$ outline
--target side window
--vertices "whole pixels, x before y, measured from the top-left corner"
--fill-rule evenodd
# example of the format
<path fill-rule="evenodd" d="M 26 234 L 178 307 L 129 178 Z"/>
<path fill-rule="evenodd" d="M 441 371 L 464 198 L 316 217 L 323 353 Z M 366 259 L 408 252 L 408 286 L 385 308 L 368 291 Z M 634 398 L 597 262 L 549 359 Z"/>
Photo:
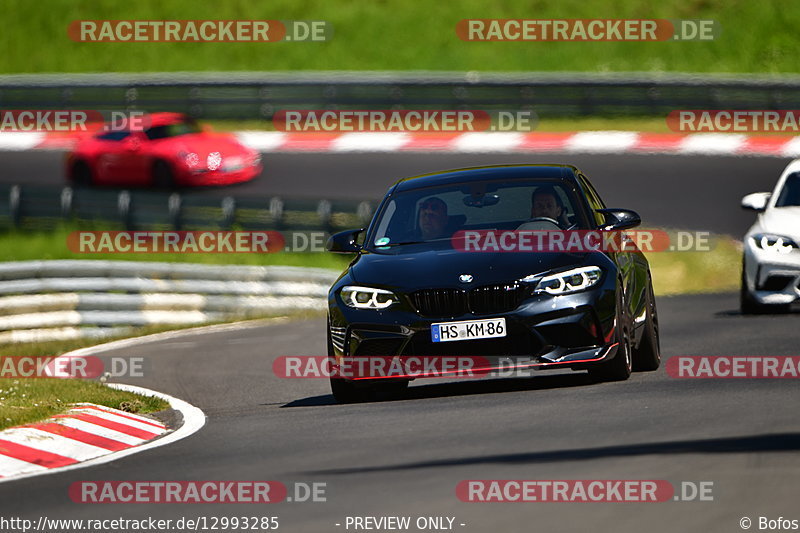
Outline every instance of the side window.
<path fill-rule="evenodd" d="M 587 200 L 592 211 L 592 215 L 597 226 L 605 224 L 605 217 L 595 210 L 606 208 L 604 204 L 595 190 L 584 175 L 580 174 L 579 177 L 581 185 L 586 194 Z"/>
<path fill-rule="evenodd" d="M 775 205 L 776 207 L 795 206 L 800 206 L 800 173 L 793 173 L 787 177 L 787 178 Z"/>
<path fill-rule="evenodd" d="M 120 141 L 130 136 L 130 131 L 126 130 L 122 130 L 118 131 L 113 131 L 97 136 L 97 138 L 101 140 L 114 141 Z"/>

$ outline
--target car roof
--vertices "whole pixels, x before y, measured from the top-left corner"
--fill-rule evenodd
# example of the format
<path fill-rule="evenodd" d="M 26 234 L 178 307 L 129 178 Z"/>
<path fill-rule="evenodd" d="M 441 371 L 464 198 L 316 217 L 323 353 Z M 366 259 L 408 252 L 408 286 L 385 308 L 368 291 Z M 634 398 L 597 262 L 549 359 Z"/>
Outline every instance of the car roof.
<path fill-rule="evenodd" d="M 404 178 L 395 183 L 394 188 L 397 192 L 427 187 L 475 181 L 521 179 L 540 179 L 569 181 L 574 183 L 579 170 L 572 165 L 550 164 L 519 164 L 517 165 L 498 165 L 473 167 L 443 171 Z"/>
<path fill-rule="evenodd" d="M 157 112 L 144 115 L 149 127 L 156 126 L 161 126 L 183 121 L 189 118 L 186 114 L 174 112 Z"/>

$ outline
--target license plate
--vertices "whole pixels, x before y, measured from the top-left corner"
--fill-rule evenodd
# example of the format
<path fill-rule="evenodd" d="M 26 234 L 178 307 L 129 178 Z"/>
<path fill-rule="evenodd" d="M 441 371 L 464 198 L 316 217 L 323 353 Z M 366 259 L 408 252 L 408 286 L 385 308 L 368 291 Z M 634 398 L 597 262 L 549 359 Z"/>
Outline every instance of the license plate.
<path fill-rule="evenodd" d="M 463 340 L 506 337 L 506 325 L 505 318 L 479 320 L 439 323 L 432 324 L 431 329 L 432 342 L 445 342 Z"/>

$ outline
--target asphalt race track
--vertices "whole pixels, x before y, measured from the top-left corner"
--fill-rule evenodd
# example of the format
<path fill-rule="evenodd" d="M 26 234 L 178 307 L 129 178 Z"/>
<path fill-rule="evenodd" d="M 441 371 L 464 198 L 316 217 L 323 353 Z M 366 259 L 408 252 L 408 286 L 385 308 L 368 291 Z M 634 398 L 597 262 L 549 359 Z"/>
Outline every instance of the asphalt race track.
<path fill-rule="evenodd" d="M 642 216 L 646 225 L 727 233 L 740 237 L 752 223 L 752 216 L 742 213 L 739 204 L 742 196 L 751 192 L 771 191 L 781 171 L 790 159 L 769 157 L 678 156 L 674 155 L 582 155 L 563 153 L 539 154 L 369 153 L 263 153 L 265 169 L 261 176 L 252 182 L 231 187 L 193 191 L 189 194 L 219 195 L 272 195 L 337 198 L 380 199 L 393 182 L 400 178 L 433 171 L 481 165 L 516 163 L 567 163 L 576 165 L 588 175 L 609 206 L 635 208 Z M 64 185 L 63 170 L 64 151 L 30 151 L 26 152 L 0 152 L 0 183 Z"/>
<path fill-rule="evenodd" d="M 198 434 L 174 444 L 93 468 L 0 484 L 0 502 L 15 515 L 31 518 L 84 518 L 278 515 L 282 531 L 342 531 L 346 515 L 456 516 L 457 531 L 738 531 L 741 516 L 791 517 L 796 512 L 797 480 L 800 475 L 800 433 L 797 426 L 797 385 L 795 380 L 677 380 L 662 371 L 635 375 L 627 383 L 589 384 L 582 374 L 546 375 L 523 379 L 440 383 L 433 379 L 413 383 L 406 399 L 356 405 L 334 405 L 326 381 L 306 379 L 282 380 L 272 375 L 271 362 L 277 355 L 320 355 L 324 348 L 324 318 L 228 333 L 208 334 L 149 344 L 111 354 L 146 358 L 146 378 L 128 381 L 181 397 L 206 411 L 208 423 Z M 797 315 L 740 317 L 733 294 L 660 299 L 664 355 L 797 355 Z M 75 480 L 278 480 L 288 485 L 294 482 L 326 482 L 327 502 L 262 505 L 79 505 L 67 498 L 68 485 Z M 469 479 L 661 479 L 672 483 L 713 481 L 713 502 L 617 503 L 461 503 L 455 496 L 456 483 Z"/>
<path fill-rule="evenodd" d="M 415 381 L 404 398 L 356 405 L 335 405 L 325 380 L 276 378 L 271 363 L 280 355 L 323 355 L 325 320 L 321 318 L 226 332 L 210 333 L 151 343 L 107 354 L 145 358 L 145 377 L 123 380 L 179 397 L 201 408 L 208 416 L 207 425 L 190 438 L 105 465 L 0 484 L 0 505 L 12 515 L 27 518 L 120 518 L 223 516 L 279 516 L 281 532 L 343 532 L 346 516 L 428 516 L 455 516 L 454 530 L 471 532 L 642 531 L 741 531 L 740 518 L 750 517 L 756 531 L 759 517 L 800 519 L 797 509 L 797 481 L 800 477 L 800 430 L 797 424 L 798 388 L 794 379 L 739 379 L 695 380 L 670 378 L 664 370 L 636 374 L 623 383 L 591 384 L 582 373 L 542 374 L 534 378 L 463 381 Z M 740 197 L 747 192 L 770 190 L 786 161 L 775 158 L 748 158 L 553 154 L 544 156 L 380 154 L 364 155 L 271 155 L 264 156 L 268 169 L 259 181 L 232 190 L 276 194 L 349 194 L 379 196 L 394 178 L 423 171 L 485 163 L 563 161 L 577 164 L 587 172 L 609 204 L 640 210 L 648 223 L 741 235 L 753 219 L 737 207 Z M 799 314 L 740 316 L 737 294 L 666 297 L 658 299 L 663 357 L 685 355 L 800 356 Z M 289 486 L 296 482 L 326 482 L 327 502 L 263 505 L 80 505 L 68 499 L 69 483 L 81 480 L 277 480 Z M 456 484 L 468 479 L 665 479 L 679 490 L 682 482 L 713 482 L 713 501 L 674 501 L 659 503 L 462 503 L 455 495 Z M 3 181 L 53 182 L 61 157 L 59 153 L 2 153 Z"/>

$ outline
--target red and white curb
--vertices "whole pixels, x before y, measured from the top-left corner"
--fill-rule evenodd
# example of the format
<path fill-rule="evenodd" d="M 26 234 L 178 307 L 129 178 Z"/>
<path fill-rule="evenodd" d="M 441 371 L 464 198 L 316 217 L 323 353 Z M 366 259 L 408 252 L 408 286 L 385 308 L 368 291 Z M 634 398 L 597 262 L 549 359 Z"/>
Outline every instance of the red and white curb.
<path fill-rule="evenodd" d="M 54 418 L 60 421 L 49 420 L 17 428 L 10 428 L 0 433 L 0 440 L 5 439 L 2 434 L 16 430 L 42 425 L 56 423 L 79 430 L 90 429 L 87 433 L 123 444 L 140 438 L 141 444 L 132 444 L 115 451 L 99 446 L 99 438 L 92 437 L 92 441 L 87 443 L 74 438 L 67 442 L 70 446 L 92 446 L 86 450 L 96 452 L 95 448 L 103 448 L 105 453 L 83 460 L 72 457 L 62 448 L 44 449 L 38 442 L 32 447 L 29 440 L 24 445 L 60 456 L 72 461 L 61 466 L 40 464 L 31 456 L 21 460 L 0 450 L 0 483 L 23 478 L 104 464 L 137 453 L 157 447 L 167 445 L 190 436 L 198 431 L 205 425 L 206 417 L 202 410 L 182 400 L 160 392 L 133 385 L 110 383 L 110 387 L 147 396 L 155 396 L 168 402 L 171 408 L 181 414 L 183 421 L 178 429 L 162 431 L 159 438 L 145 439 L 143 434 L 133 435 L 94 422 L 76 423 L 62 421 L 70 414 Z M 117 340 L 68 352 L 58 357 L 82 357 L 159 341 L 171 340 L 188 336 L 244 330 L 287 321 L 282 317 L 267 319 L 258 319 L 226 324 L 194 327 Z M 155 420 L 118 411 L 128 419 L 144 418 L 145 431 L 154 432 L 157 428 L 150 424 L 161 425 Z M 74 408 L 79 411 L 90 409 L 89 404 L 80 404 Z M 45 431 L 46 435 L 37 435 L 43 438 L 52 438 L 53 432 Z M 102 410 L 115 411 L 105 407 L 93 406 Z M 25 467 L 17 470 L 5 466 Z M 100 416 L 95 412 L 90 410 L 89 415 Z M 126 435 L 122 438 L 119 433 Z"/>
<path fill-rule="evenodd" d="M 167 426 L 155 420 L 115 409 L 87 403 L 77 404 L 66 412 L 41 422 L 0 431 L 0 476 L 5 477 L 36 472 L 70 465 L 142 444 L 168 432 Z"/>
<path fill-rule="evenodd" d="M 157 420 L 107 407 L 86 403 L 77 404 L 67 412 L 43 421 L 0 431 L 0 482 L 101 464 L 187 437 L 200 429 L 205 424 L 205 415 L 197 408 L 179 399 L 140 387 L 110 383 L 111 387 L 141 394 L 160 397 L 169 402 L 171 407 L 183 415 L 183 423 L 177 430 L 171 430 Z"/>
<path fill-rule="evenodd" d="M 555 152 L 613 154 L 626 153 L 694 155 L 751 155 L 785 157 L 800 157 L 800 137 L 782 135 L 778 136 L 753 136 L 741 134 L 713 133 L 682 134 L 676 133 L 644 133 L 624 131 L 594 131 L 555 133 L 537 132 L 477 132 L 448 134 L 391 132 L 315 133 L 295 133 L 256 131 L 241 131 L 233 133 L 243 144 L 262 152 L 331 152 L 335 153 L 358 152 L 434 152 L 467 153 L 503 152 L 518 153 L 540 153 Z M 36 132 L 0 132 L 0 150 L 70 149 L 76 142 L 76 135 Z"/>

